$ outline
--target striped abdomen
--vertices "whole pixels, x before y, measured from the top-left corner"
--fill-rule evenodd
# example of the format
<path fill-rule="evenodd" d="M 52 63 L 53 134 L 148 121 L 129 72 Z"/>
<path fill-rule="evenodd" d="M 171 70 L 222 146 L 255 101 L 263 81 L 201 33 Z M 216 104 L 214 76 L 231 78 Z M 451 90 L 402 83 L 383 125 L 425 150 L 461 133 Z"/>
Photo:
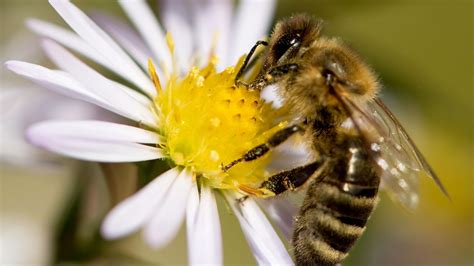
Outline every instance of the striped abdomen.
<path fill-rule="evenodd" d="M 300 212 L 296 220 L 293 241 L 294 251 L 297 265 L 334 265 L 344 260 L 350 249 L 365 229 L 365 225 L 376 204 L 379 181 L 379 177 L 371 170 L 369 165 L 348 173 L 344 178 L 338 177 L 336 168 L 340 168 L 340 165 L 335 165 L 323 173 L 324 177 L 310 184 Z"/>

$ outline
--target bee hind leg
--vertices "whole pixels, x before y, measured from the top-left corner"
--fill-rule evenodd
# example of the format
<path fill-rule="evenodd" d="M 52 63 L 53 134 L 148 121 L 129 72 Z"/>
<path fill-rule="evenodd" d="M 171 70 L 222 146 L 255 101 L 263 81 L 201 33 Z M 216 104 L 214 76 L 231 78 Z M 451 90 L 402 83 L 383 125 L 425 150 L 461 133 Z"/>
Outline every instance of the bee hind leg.
<path fill-rule="evenodd" d="M 309 178 L 313 176 L 324 163 L 326 160 L 322 157 L 317 160 L 311 163 L 289 170 L 283 171 L 272 176 L 262 183 L 261 188 L 267 189 L 271 191 L 277 195 L 289 190 L 292 191 L 304 184 Z"/>

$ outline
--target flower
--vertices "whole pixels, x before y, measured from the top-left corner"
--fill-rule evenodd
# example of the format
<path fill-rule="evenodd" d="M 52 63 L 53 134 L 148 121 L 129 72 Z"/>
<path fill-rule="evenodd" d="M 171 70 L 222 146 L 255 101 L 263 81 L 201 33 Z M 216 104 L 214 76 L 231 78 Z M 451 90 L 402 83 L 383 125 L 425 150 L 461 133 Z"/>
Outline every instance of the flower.
<path fill-rule="evenodd" d="M 274 1 L 243 0 L 234 15 L 231 1 L 194 1 L 189 8 L 184 1 L 167 0 L 163 4 L 163 24 L 173 35 L 165 34 L 145 0 L 121 0 L 120 4 L 140 34 L 114 18 L 100 14 L 94 14 L 95 22 L 67 0 L 49 0 L 52 6 L 72 29 L 75 33 L 49 23 L 33 19 L 27 22 L 30 28 L 43 37 L 42 46 L 48 56 L 61 70 L 53 70 L 34 64 L 18 61 L 6 62 L 7 68 L 55 92 L 94 104 L 135 122 L 135 126 L 92 120 L 39 122 L 28 129 L 27 136 L 32 143 L 54 152 L 79 159 L 101 162 L 135 162 L 160 159 L 166 160 L 172 165 L 171 169 L 157 177 L 139 191 L 116 206 L 106 217 L 102 226 L 102 234 L 109 239 L 119 238 L 143 228 L 145 240 L 152 246 L 158 248 L 169 243 L 186 218 L 189 259 L 191 264 L 203 263 L 222 264 L 222 248 L 219 219 L 216 206 L 215 193 L 222 193 L 237 218 L 258 262 L 262 264 L 293 264 L 281 241 L 257 203 L 251 198 L 238 203 L 237 199 L 242 191 L 260 192 L 251 187 L 261 181 L 268 158 L 232 168 L 227 174 L 220 170 L 220 164 L 236 158 L 244 151 L 264 141 L 265 137 L 283 126 L 272 121 L 276 111 L 261 100 L 256 93 L 233 85 L 237 69 L 242 65 L 242 56 L 257 39 L 264 37 L 271 18 Z M 107 77 L 86 64 L 64 47 L 68 48 L 100 65 L 121 78 L 123 83 Z M 288 228 L 288 219 L 283 220 L 285 208 L 278 208 L 278 203 L 265 203 L 277 223 Z M 202 245 L 202 239 L 206 239 L 206 245 Z M 148 68 L 151 78 L 145 73 Z"/>

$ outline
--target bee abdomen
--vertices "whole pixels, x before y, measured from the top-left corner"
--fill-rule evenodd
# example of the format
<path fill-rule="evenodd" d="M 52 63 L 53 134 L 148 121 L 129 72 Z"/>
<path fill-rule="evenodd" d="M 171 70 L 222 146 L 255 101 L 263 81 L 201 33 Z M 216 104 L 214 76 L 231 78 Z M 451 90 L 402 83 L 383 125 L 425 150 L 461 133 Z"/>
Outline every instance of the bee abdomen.
<path fill-rule="evenodd" d="M 295 250 L 296 261 L 298 265 L 334 265 L 342 261 L 346 257 L 349 250 L 365 230 L 365 225 L 377 201 L 377 187 L 367 187 L 363 188 L 359 186 L 357 190 L 343 188 L 346 183 L 338 184 L 333 184 L 326 182 L 320 182 L 309 187 L 304 203 L 297 218 L 293 239 Z"/>

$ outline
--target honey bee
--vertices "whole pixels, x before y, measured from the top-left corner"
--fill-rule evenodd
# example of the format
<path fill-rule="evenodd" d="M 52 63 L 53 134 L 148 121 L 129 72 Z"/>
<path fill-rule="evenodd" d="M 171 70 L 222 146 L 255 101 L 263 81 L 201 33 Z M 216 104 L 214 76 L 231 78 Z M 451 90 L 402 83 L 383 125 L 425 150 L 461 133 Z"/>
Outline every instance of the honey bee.
<path fill-rule="evenodd" d="M 296 133 L 302 134 L 313 159 L 311 163 L 274 174 L 261 184 L 260 190 L 268 190 L 277 195 L 287 191 L 297 190 L 307 183 L 307 191 L 295 222 L 292 244 L 297 265 L 334 265 L 343 261 L 351 248 L 364 231 L 368 219 L 377 203 L 378 192 L 380 185 L 396 200 L 409 209 L 414 208 L 418 202 L 417 187 L 418 174 L 424 172 L 433 179 L 444 194 L 449 197 L 439 179 L 394 115 L 377 96 L 380 87 L 377 77 L 367 64 L 349 47 L 339 39 L 321 36 L 322 21 L 307 15 L 296 15 L 278 22 L 268 42 L 260 41 L 253 47 L 237 77 L 239 84 L 245 68 L 257 46 L 262 44 L 267 46 L 263 56 L 263 65 L 257 77 L 247 85 L 249 89 L 260 90 L 269 84 L 275 84 L 277 92 L 295 118 L 291 125 L 271 136 L 268 141 L 251 149 L 241 157 L 222 167 L 225 172 L 238 163 L 257 159 L 285 141 Z"/>

